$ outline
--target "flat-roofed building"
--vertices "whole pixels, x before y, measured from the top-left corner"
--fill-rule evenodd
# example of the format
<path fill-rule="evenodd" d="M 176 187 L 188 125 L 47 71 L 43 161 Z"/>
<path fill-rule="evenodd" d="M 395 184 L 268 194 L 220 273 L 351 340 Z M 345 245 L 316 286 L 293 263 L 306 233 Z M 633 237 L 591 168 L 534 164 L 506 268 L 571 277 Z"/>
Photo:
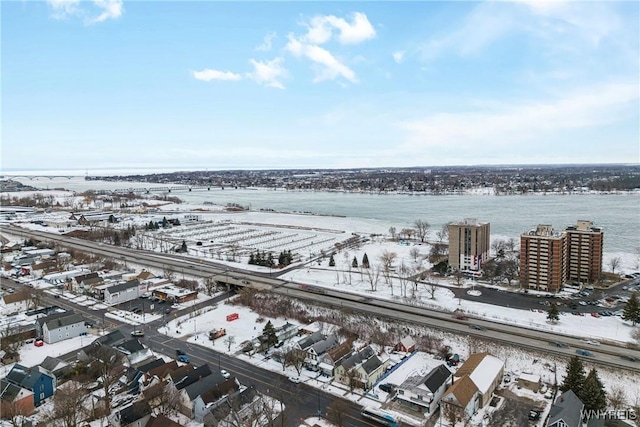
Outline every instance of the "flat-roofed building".
<path fill-rule="evenodd" d="M 479 271 L 488 258 L 490 246 L 490 224 L 487 222 L 483 223 L 474 218 L 467 218 L 462 221 L 448 224 L 449 248 L 449 264 L 452 268 L 462 271 L 466 270 Z"/>
<path fill-rule="evenodd" d="M 550 225 L 538 225 L 536 229 L 527 232 L 521 235 L 520 262 L 520 281 L 521 285 L 530 289 L 549 292 L 556 292 L 560 290 L 566 277 L 566 255 L 565 234 L 557 231 Z"/>
<path fill-rule="evenodd" d="M 565 229 L 567 249 L 567 281 L 575 283 L 594 283 L 599 281 L 602 273 L 602 263 L 604 234 L 603 229 L 599 227 L 595 227 L 591 221 L 583 220 L 579 220 L 576 225 L 570 226 Z"/>

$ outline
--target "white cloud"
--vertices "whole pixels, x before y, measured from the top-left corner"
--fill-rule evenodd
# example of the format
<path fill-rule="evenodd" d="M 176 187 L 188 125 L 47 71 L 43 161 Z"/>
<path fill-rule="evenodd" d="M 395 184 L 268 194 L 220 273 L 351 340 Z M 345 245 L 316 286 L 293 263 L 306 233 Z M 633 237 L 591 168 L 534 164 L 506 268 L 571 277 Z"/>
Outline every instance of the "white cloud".
<path fill-rule="evenodd" d="M 93 2 L 95 6 L 103 11 L 96 17 L 90 20 L 92 23 L 96 23 L 103 22 L 109 19 L 117 19 L 122 15 L 123 11 L 123 5 L 122 0 L 94 0 Z"/>
<path fill-rule="evenodd" d="M 281 89 L 285 89 L 284 85 L 279 81 L 287 76 L 287 70 L 281 65 L 282 61 L 282 58 L 276 58 L 270 61 L 261 61 L 250 58 L 250 63 L 254 66 L 254 71 L 246 75 L 260 85 Z"/>
<path fill-rule="evenodd" d="M 272 47 L 272 43 L 273 41 L 276 37 L 276 33 L 275 32 L 271 32 L 267 34 L 266 34 L 264 38 L 262 43 L 255 48 L 256 50 L 261 51 L 270 51 Z"/>
<path fill-rule="evenodd" d="M 307 33 L 303 36 L 303 40 L 312 44 L 323 44 L 327 42 L 332 38 L 334 29 L 338 29 L 338 42 L 345 44 L 356 44 L 374 38 L 376 34 L 375 30 L 364 13 L 358 12 L 354 12 L 351 23 L 344 19 L 331 15 L 314 16 L 307 25 L 308 29 Z"/>
<path fill-rule="evenodd" d="M 64 19 L 70 17 L 77 17 L 83 19 L 86 24 L 91 24 L 103 22 L 110 19 L 116 19 L 122 16 L 123 12 L 123 4 L 122 0 L 93 0 L 93 3 L 85 2 L 81 3 L 80 0 L 46 0 L 52 11 L 51 16 L 55 19 Z M 98 9 L 99 13 L 95 15 L 95 9 Z"/>
<path fill-rule="evenodd" d="M 332 80 L 338 77 L 342 77 L 352 82 L 357 82 L 358 80 L 354 71 L 334 57 L 329 51 L 317 45 L 302 42 L 290 34 L 286 49 L 297 57 L 305 57 L 309 59 L 319 66 L 315 77 L 313 81 L 318 82 L 326 80 Z"/>
<path fill-rule="evenodd" d="M 422 119 L 402 122 L 401 127 L 410 133 L 409 140 L 402 148 L 408 151 L 412 150 L 445 146 L 454 144 L 457 150 L 481 150 L 500 147 L 505 147 L 531 140 L 544 141 L 546 135 L 562 135 L 565 130 L 587 129 L 616 122 L 637 113 L 637 104 L 640 97 L 638 84 L 617 83 L 585 88 L 583 91 L 568 93 L 554 100 L 543 102 L 523 102 L 496 106 L 494 102 L 476 105 L 477 111 L 454 113 L 438 113 Z"/>
<path fill-rule="evenodd" d="M 51 16 L 55 19 L 64 19 L 70 16 L 74 15 L 78 13 L 78 6 L 81 0 L 47 0 L 47 4 L 49 5 L 52 10 Z"/>
<path fill-rule="evenodd" d="M 205 69 L 201 71 L 194 71 L 192 74 L 195 79 L 207 82 L 214 80 L 219 80 L 234 81 L 241 80 L 242 76 L 238 74 L 232 72 L 226 71 L 221 71 L 213 69 Z"/>
<path fill-rule="evenodd" d="M 392 54 L 394 61 L 399 64 L 403 62 L 405 54 L 405 51 L 396 51 L 392 53 Z"/>

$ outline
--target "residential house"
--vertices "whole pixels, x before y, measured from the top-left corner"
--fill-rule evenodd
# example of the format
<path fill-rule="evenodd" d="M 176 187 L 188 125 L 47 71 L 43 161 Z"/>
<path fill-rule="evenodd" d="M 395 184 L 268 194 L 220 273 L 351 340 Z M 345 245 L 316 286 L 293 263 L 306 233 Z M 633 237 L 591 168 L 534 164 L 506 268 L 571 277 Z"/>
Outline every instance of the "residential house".
<path fill-rule="evenodd" d="M 73 287 L 75 291 L 83 293 L 88 293 L 92 291 L 95 287 L 100 285 L 103 283 L 103 279 L 99 275 L 97 272 L 89 272 L 91 273 L 84 274 L 74 277 L 73 283 Z"/>
<path fill-rule="evenodd" d="M 339 343 L 338 339 L 335 335 L 331 335 L 305 348 L 306 354 L 305 364 L 309 369 L 314 370 L 319 370 L 319 357 L 325 353 L 330 349 L 336 347 Z"/>
<path fill-rule="evenodd" d="M 547 427 L 582 427 L 582 417 L 581 417 L 584 405 L 572 390 L 568 390 L 557 397 L 555 402 L 552 406 L 549 415 L 547 423 Z"/>
<path fill-rule="evenodd" d="M 478 409 L 487 405 L 491 400 L 493 393 L 502 380 L 504 369 L 504 362 L 488 353 L 484 352 L 471 355 L 459 368 L 455 374 L 453 383 L 445 393 L 442 399 L 443 405 L 449 405 L 449 409 L 461 411 L 468 420 Z"/>
<path fill-rule="evenodd" d="M 87 329 L 84 318 L 81 314 L 66 312 L 64 316 L 61 316 L 51 319 L 47 316 L 45 321 L 41 323 L 42 335 L 44 342 L 50 344 L 62 341 L 68 339 L 87 334 Z"/>
<path fill-rule="evenodd" d="M 140 296 L 140 284 L 137 279 L 111 286 L 104 289 L 104 303 L 110 305 L 114 305 L 129 301 L 136 299 Z"/>
<path fill-rule="evenodd" d="M 198 292 L 172 285 L 168 285 L 153 290 L 152 293 L 156 298 L 167 301 L 179 303 L 182 303 L 194 300 L 198 297 L 197 296 Z"/>
<path fill-rule="evenodd" d="M 153 352 L 148 348 L 141 344 L 139 340 L 134 338 L 123 342 L 113 347 L 123 354 L 124 354 L 128 361 L 130 366 L 135 367 L 141 366 L 146 364 L 155 358 Z"/>
<path fill-rule="evenodd" d="M 473 415 L 481 406 L 481 394 L 477 387 L 468 375 L 466 375 L 452 384 L 445 392 L 441 399 L 442 414 L 446 414 L 450 412 L 457 413 L 460 420 L 469 420 Z"/>
<path fill-rule="evenodd" d="M 25 291 L 21 291 L 10 294 L 6 294 L 2 297 L 3 303 L 1 310 L 2 314 L 7 315 L 14 313 L 24 312 L 28 310 L 32 302 L 32 298 L 29 292 Z"/>
<path fill-rule="evenodd" d="M 58 358 L 50 356 L 47 356 L 44 360 L 40 365 L 41 370 L 55 378 L 55 385 L 57 385 L 64 374 L 69 371 L 72 367 L 70 364 Z"/>
<path fill-rule="evenodd" d="M 152 415 L 146 426 L 147 427 L 183 427 L 181 424 L 169 418 L 162 414 Z"/>
<path fill-rule="evenodd" d="M 89 362 L 92 360 L 92 356 L 96 351 L 102 347 L 110 347 L 115 346 L 125 341 L 126 338 L 122 332 L 118 329 L 114 330 L 106 335 L 101 336 L 96 339 L 90 344 L 80 349 L 77 353 L 77 360 L 85 362 Z"/>
<path fill-rule="evenodd" d="M 394 347 L 394 351 L 410 353 L 416 350 L 416 344 L 414 340 L 411 336 L 406 336 L 400 340 Z"/>
<path fill-rule="evenodd" d="M 233 379 L 229 379 L 207 391 L 201 394 L 195 399 L 193 404 L 194 412 L 194 420 L 198 422 L 203 422 L 204 418 L 210 409 L 214 405 L 223 398 L 238 391 L 239 387 L 238 382 Z"/>
<path fill-rule="evenodd" d="M 54 387 L 55 381 L 54 377 L 47 374 L 39 370 L 37 367 L 29 368 L 19 364 L 15 364 L 11 371 L 7 374 L 6 379 L 8 382 L 26 389 L 33 393 L 33 403 L 36 407 L 43 403 L 44 401 L 53 395 L 55 389 Z"/>
<path fill-rule="evenodd" d="M 28 416 L 34 413 L 35 409 L 34 402 L 34 393 L 27 389 L 3 379 L 0 382 L 0 413 L 5 417 L 10 417 L 14 414 L 18 414 Z"/>
<path fill-rule="evenodd" d="M 46 275 L 54 273 L 59 271 L 57 261 L 53 259 L 47 259 L 34 264 L 31 267 L 31 276 L 35 278 L 40 278 Z"/>
<path fill-rule="evenodd" d="M 414 411 L 419 412 L 425 415 L 431 415 L 438 407 L 441 398 L 444 393 L 452 384 L 453 375 L 444 363 L 432 369 L 427 375 L 415 375 L 408 378 L 397 387 L 397 391 L 393 400 Z"/>
<path fill-rule="evenodd" d="M 352 340 L 348 340 L 330 349 L 320 356 L 318 366 L 320 374 L 327 377 L 334 377 L 334 371 L 335 363 L 339 360 L 353 351 Z"/>
<path fill-rule="evenodd" d="M 142 400 L 131 403 L 132 404 L 121 409 L 108 417 L 109 424 L 115 427 L 146 427 L 151 417 L 151 408 L 146 400 Z"/>
<path fill-rule="evenodd" d="M 205 427 L 231 427 L 235 425 L 243 425 L 248 422 L 258 414 L 264 414 L 263 400 L 261 396 L 252 386 L 238 391 L 217 402 L 210 407 L 208 412 L 204 415 L 203 422 Z"/>
<path fill-rule="evenodd" d="M 385 373 L 389 360 L 382 361 L 369 345 L 359 351 L 344 357 L 336 363 L 334 371 L 336 379 L 340 382 L 348 385 L 352 380 L 355 386 L 366 390 L 370 389 L 377 380 Z"/>
<path fill-rule="evenodd" d="M 195 404 L 198 397 L 207 392 L 213 390 L 228 389 L 232 388 L 231 385 L 223 386 L 224 383 L 228 382 L 235 383 L 235 378 L 226 379 L 218 372 L 212 372 L 211 374 L 205 377 L 198 378 L 198 380 L 181 389 L 180 392 L 180 411 L 182 413 L 190 418 L 194 418 L 195 414 Z"/>
<path fill-rule="evenodd" d="M 146 270 L 142 270 L 137 276 L 136 278 L 141 282 L 153 279 L 156 277 L 154 274 Z"/>

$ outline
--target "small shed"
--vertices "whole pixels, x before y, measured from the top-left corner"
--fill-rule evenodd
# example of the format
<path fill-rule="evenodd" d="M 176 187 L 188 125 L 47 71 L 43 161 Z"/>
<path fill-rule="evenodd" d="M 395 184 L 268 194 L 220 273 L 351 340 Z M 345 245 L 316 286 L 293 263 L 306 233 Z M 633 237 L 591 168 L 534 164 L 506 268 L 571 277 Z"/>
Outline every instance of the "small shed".
<path fill-rule="evenodd" d="M 415 351 L 416 345 L 414 339 L 410 336 L 406 336 L 400 340 L 395 346 L 394 349 L 395 351 L 411 353 L 411 352 Z"/>
<path fill-rule="evenodd" d="M 539 375 L 535 375 L 526 373 L 519 374 L 517 381 L 517 385 L 520 387 L 525 388 L 537 393 L 539 391 L 541 384 L 541 380 Z"/>

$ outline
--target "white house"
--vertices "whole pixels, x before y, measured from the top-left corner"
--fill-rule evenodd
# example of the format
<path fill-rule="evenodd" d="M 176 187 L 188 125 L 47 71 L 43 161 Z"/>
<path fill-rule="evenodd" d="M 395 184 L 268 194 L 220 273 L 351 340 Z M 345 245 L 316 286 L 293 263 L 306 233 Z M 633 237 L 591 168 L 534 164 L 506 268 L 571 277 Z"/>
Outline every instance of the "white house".
<path fill-rule="evenodd" d="M 46 343 L 50 344 L 79 336 L 87 333 L 87 329 L 84 318 L 80 314 L 72 313 L 65 313 L 65 315 L 44 321 L 41 326 L 43 339 Z"/>
<path fill-rule="evenodd" d="M 141 295 L 140 284 L 137 280 L 132 280 L 130 281 L 111 286 L 104 289 L 104 300 L 105 304 L 114 305 L 132 300 L 137 298 Z M 146 291 L 146 286 L 144 288 Z"/>
<path fill-rule="evenodd" d="M 401 384 L 397 388 L 397 392 L 394 398 L 395 401 L 410 409 L 421 413 L 425 415 L 431 415 L 438 407 L 441 398 L 444 393 L 452 384 L 453 373 L 443 364 L 432 369 L 427 375 L 417 375 L 409 377 Z"/>

